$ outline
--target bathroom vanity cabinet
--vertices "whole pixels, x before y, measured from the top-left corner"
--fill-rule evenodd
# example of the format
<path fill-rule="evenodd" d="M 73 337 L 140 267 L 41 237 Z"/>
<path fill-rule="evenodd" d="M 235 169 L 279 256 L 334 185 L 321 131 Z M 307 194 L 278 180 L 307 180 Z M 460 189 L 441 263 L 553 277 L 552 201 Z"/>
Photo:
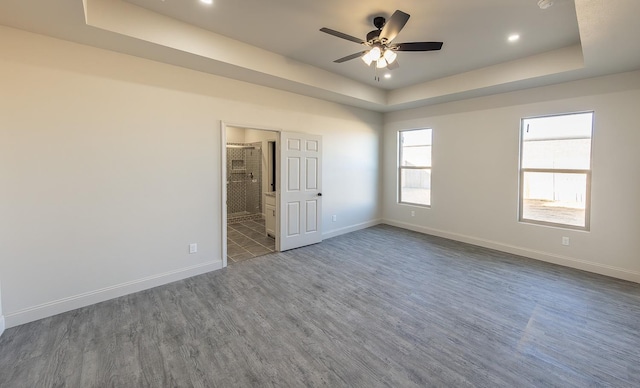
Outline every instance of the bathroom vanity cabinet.
<path fill-rule="evenodd" d="M 275 192 L 264 193 L 265 213 L 265 227 L 267 235 L 275 238 L 276 234 L 276 199 Z"/>

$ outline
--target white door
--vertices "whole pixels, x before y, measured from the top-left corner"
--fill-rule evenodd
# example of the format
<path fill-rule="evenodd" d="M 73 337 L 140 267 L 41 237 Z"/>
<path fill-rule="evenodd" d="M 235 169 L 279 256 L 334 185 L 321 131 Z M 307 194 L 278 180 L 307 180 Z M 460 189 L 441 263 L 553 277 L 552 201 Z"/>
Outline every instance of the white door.
<path fill-rule="evenodd" d="M 316 243 L 322 241 L 321 216 L 322 212 L 321 171 L 322 160 L 321 155 L 321 136 L 305 134 L 281 132 L 281 151 L 280 176 L 282 180 L 280 194 L 280 250 L 283 251 Z"/>

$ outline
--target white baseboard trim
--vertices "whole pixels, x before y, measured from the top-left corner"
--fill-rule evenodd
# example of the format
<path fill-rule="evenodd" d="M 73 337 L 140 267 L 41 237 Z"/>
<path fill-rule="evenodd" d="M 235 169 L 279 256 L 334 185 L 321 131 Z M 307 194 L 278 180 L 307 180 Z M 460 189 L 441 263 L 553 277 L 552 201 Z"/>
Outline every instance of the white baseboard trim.
<path fill-rule="evenodd" d="M 0 315 L 0 336 L 2 335 L 5 330 L 5 317 Z"/>
<path fill-rule="evenodd" d="M 426 234 L 445 238 L 513 254 L 559 265 L 629 281 L 640 283 L 640 272 L 632 271 L 621 268 L 587 261 L 571 257 L 554 254 L 515 246 L 494 241 L 469 236 L 425 227 L 413 224 L 386 219 L 382 219 L 382 223 Z"/>
<path fill-rule="evenodd" d="M 346 227 L 331 230 L 323 233 L 322 235 L 323 239 L 327 239 L 348 233 L 367 228 L 377 225 L 383 222 L 380 218 L 362 223 L 353 225 Z"/>
<path fill-rule="evenodd" d="M 132 281 L 119 284 L 53 301 L 6 314 L 6 320 L 7 328 L 14 327 L 23 324 L 73 310 L 119 297 L 159 286 L 198 275 L 223 268 L 222 267 L 222 260 L 218 260 L 196 265 Z"/>

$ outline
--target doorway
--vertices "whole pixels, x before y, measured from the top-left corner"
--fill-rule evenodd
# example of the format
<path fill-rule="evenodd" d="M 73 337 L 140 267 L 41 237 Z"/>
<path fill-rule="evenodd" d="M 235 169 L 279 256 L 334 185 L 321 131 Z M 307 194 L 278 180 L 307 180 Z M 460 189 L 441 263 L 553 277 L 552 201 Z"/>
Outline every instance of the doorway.
<path fill-rule="evenodd" d="M 232 264 L 264 255 L 277 250 L 277 230 L 275 226 L 277 217 L 276 194 L 276 146 L 278 139 L 278 131 L 227 125 L 222 127 L 225 134 L 225 157 L 223 161 L 226 167 L 226 266 Z"/>
<path fill-rule="evenodd" d="M 322 242 L 322 137 L 317 135 L 227 124 L 223 122 L 221 126 L 221 186 L 222 234 L 221 255 L 224 266 L 257 257 L 276 251 L 283 251 Z M 244 191 L 238 190 L 242 194 L 237 198 L 234 185 L 244 185 Z M 260 162 L 258 168 L 251 163 L 258 154 Z M 242 202 L 236 207 L 230 208 L 234 201 Z M 243 150 L 243 154 L 230 150 Z M 259 190 L 258 196 L 253 190 Z"/>

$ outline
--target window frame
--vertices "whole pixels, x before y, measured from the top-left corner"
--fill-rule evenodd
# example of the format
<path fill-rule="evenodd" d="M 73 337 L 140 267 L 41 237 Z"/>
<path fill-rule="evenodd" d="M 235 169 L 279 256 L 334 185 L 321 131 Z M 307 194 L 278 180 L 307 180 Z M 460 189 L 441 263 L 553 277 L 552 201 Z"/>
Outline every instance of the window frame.
<path fill-rule="evenodd" d="M 595 110 L 553 114 L 524 117 L 520 119 L 519 138 L 519 191 L 518 222 L 575 230 L 590 231 L 591 198 L 591 183 L 593 163 L 593 144 L 595 121 Z M 591 121 L 591 129 L 589 157 L 589 169 L 565 169 L 543 168 L 523 168 L 523 149 L 524 143 L 523 138 L 524 122 L 529 119 L 544 118 L 575 115 L 591 113 Z M 585 213 L 584 226 L 581 226 L 524 218 L 524 178 L 526 173 L 576 174 L 579 175 L 585 175 Z"/>
<path fill-rule="evenodd" d="M 403 170 L 418 170 L 429 171 L 430 177 L 430 187 L 432 182 L 433 152 L 431 155 L 430 166 L 402 166 L 403 149 L 402 134 L 407 132 L 428 130 L 431 131 L 431 146 L 433 151 L 433 128 L 423 127 L 425 128 L 417 128 L 398 130 L 397 137 L 397 163 L 398 167 L 397 172 L 397 204 L 427 208 L 431 208 L 431 189 L 429 195 L 429 204 L 424 204 L 405 201 L 402 200 L 402 174 Z"/>

